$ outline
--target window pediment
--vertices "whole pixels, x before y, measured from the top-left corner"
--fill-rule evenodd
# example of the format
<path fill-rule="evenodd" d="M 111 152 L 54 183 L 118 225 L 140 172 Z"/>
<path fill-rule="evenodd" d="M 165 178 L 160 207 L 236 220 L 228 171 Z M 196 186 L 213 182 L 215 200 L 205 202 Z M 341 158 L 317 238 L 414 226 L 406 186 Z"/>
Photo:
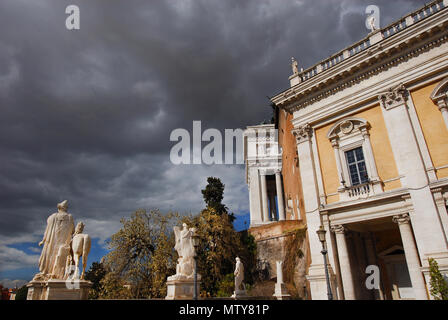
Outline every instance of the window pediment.
<path fill-rule="evenodd" d="M 353 200 L 365 198 L 383 191 L 378 174 L 369 135 L 370 124 L 365 119 L 352 117 L 347 117 L 334 124 L 327 133 L 327 137 L 331 143 L 335 154 L 336 166 L 340 183 L 338 190 L 340 197 L 340 201 Z"/>
<path fill-rule="evenodd" d="M 441 113 L 447 128 L 448 130 L 448 77 L 444 79 L 435 87 L 430 97 L 434 103 L 435 104 L 437 105 Z"/>
<path fill-rule="evenodd" d="M 370 127 L 369 123 L 365 120 L 360 118 L 350 118 L 346 118 L 338 122 L 330 128 L 329 132 L 328 132 L 327 136 L 331 141 L 337 138 L 342 139 L 349 136 L 358 134 L 367 133 L 368 128 Z"/>
<path fill-rule="evenodd" d="M 431 98 L 436 104 L 438 100 L 442 99 L 447 98 L 448 90 L 448 77 L 444 79 L 435 87 L 435 88 L 431 94 Z"/>

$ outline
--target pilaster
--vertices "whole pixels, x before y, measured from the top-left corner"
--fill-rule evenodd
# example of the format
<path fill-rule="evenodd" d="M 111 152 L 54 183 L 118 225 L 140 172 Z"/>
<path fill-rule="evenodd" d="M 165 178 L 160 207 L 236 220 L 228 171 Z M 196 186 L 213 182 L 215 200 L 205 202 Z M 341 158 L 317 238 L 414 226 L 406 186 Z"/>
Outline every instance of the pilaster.
<path fill-rule="evenodd" d="M 414 212 L 411 216 L 417 245 L 420 255 L 420 259 L 423 265 L 427 264 L 427 258 L 441 254 L 447 256 L 444 261 L 440 260 L 439 263 L 448 264 L 448 255 L 446 238 L 441 224 L 436 205 L 429 186 L 429 181 L 413 127 L 410 118 L 408 111 L 407 101 L 409 93 L 404 85 L 401 84 L 378 96 L 382 106 L 382 110 L 389 138 L 399 173 L 403 177 L 401 180 L 403 186 L 409 188 Z"/>

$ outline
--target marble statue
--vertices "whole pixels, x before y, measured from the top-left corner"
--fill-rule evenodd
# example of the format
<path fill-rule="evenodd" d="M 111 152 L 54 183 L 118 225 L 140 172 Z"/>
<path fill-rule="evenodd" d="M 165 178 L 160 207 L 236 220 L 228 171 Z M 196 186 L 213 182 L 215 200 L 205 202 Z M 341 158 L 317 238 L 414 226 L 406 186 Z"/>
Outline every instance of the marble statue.
<path fill-rule="evenodd" d="M 39 245 L 43 247 L 39 260 L 39 272 L 34 277 L 31 282 L 27 284 L 28 290 L 27 300 L 41 300 L 66 299 L 83 300 L 88 298 L 88 292 L 93 283 L 83 280 L 91 243 L 90 238 L 87 234 L 82 234 L 84 225 L 81 221 L 75 228 L 73 216 L 67 212 L 69 202 L 65 200 L 57 205 L 58 212 L 51 215 L 47 220 L 47 224 L 43 238 Z M 80 280 L 78 275 L 79 273 L 79 259 L 81 255 L 83 259 L 83 269 Z M 75 264 L 74 274 L 72 276 L 73 264 Z"/>
<path fill-rule="evenodd" d="M 240 290 L 242 285 L 244 286 L 243 282 L 244 278 L 244 266 L 239 257 L 237 257 L 236 260 L 236 264 L 234 273 L 235 277 L 235 290 Z"/>
<path fill-rule="evenodd" d="M 168 280 L 191 279 L 194 277 L 194 266 L 195 250 L 193 240 L 193 236 L 196 232 L 196 228 L 188 228 L 184 222 L 182 229 L 176 226 L 174 227 L 175 239 L 175 249 L 178 253 L 178 263 L 176 267 L 176 274 L 172 276 L 168 277 Z"/>
<path fill-rule="evenodd" d="M 51 215 L 47 220 L 47 226 L 42 240 L 38 245 L 43 247 L 39 261 L 39 273 L 35 275 L 34 280 L 63 279 L 65 272 L 66 258 L 70 251 L 70 243 L 72 235 L 74 231 L 74 221 L 71 214 L 67 213 L 68 205 L 68 201 L 66 200 L 57 205 L 58 212 Z"/>
<path fill-rule="evenodd" d="M 165 298 L 169 300 L 180 299 L 192 299 L 195 292 L 199 292 L 201 275 L 197 274 L 196 280 L 194 271 L 195 263 L 195 250 L 193 238 L 196 232 L 196 228 L 189 228 L 184 222 L 182 229 L 176 226 L 174 227 L 175 241 L 175 249 L 178 253 L 179 258 L 176 267 L 176 274 L 168 277 L 166 282 L 167 286 L 167 294 Z"/>
<path fill-rule="evenodd" d="M 376 24 L 376 20 L 374 16 L 375 15 L 372 15 L 368 17 L 368 24 L 372 33 L 373 31 L 377 30 L 377 28 L 375 24 Z"/>
<path fill-rule="evenodd" d="M 90 251 L 91 245 L 91 240 L 88 234 L 83 234 L 84 224 L 83 222 L 79 222 L 76 227 L 75 233 L 72 239 L 72 250 L 75 267 L 74 279 L 79 279 L 79 260 L 82 255 L 82 271 L 80 279 L 84 279 L 85 271 L 87 265 L 87 261 L 88 255 Z"/>
<path fill-rule="evenodd" d="M 299 73 L 298 68 L 298 63 L 293 56 L 291 59 L 291 63 L 293 74 L 296 75 Z"/>
<path fill-rule="evenodd" d="M 236 257 L 236 262 L 234 274 L 235 278 L 235 289 L 234 293 L 231 297 L 236 298 L 246 296 L 246 290 L 244 282 L 243 284 L 244 276 L 244 266 L 239 257 Z"/>

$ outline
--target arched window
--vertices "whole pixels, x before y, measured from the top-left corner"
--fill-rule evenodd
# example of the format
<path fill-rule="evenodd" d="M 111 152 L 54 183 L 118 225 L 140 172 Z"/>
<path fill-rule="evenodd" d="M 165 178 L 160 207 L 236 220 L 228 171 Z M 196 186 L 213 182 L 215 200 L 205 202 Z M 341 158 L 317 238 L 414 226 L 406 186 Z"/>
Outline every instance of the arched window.
<path fill-rule="evenodd" d="M 448 130 L 448 78 L 445 78 L 438 84 L 430 96 L 433 101 L 438 107 L 442 114 L 445 124 Z"/>
<path fill-rule="evenodd" d="M 365 119 L 350 117 L 352 118 L 344 118 L 331 127 L 327 136 L 331 143 L 334 151 L 340 184 L 338 188 L 341 201 L 354 199 L 362 197 L 366 197 L 382 191 L 381 182 L 378 175 L 371 144 L 369 131 L 370 125 Z"/>

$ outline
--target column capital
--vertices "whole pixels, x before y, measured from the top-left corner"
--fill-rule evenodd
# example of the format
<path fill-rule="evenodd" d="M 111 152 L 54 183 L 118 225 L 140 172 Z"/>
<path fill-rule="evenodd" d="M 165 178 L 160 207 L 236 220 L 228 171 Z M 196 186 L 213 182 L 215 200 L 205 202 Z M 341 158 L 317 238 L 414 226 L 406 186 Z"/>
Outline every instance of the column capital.
<path fill-rule="evenodd" d="M 259 169 L 259 172 L 260 176 L 264 176 L 268 175 L 266 170 L 263 169 Z"/>
<path fill-rule="evenodd" d="M 367 130 L 363 130 L 362 132 L 361 130 L 362 137 L 365 139 L 370 139 L 370 134 Z"/>
<path fill-rule="evenodd" d="M 364 139 L 365 138 L 369 138 L 370 136 L 369 130 L 370 128 L 370 124 L 369 122 L 365 122 L 367 123 L 361 125 L 358 127 L 361 132 L 361 133 Z"/>
<path fill-rule="evenodd" d="M 337 234 L 344 234 L 346 229 L 343 225 L 334 225 L 330 227 L 331 231 Z"/>
<path fill-rule="evenodd" d="M 447 101 L 448 99 L 447 98 L 443 98 L 438 100 L 437 99 L 437 103 L 439 111 L 443 112 L 444 111 L 448 111 L 448 106 Z"/>
<path fill-rule="evenodd" d="M 405 86 L 401 82 L 398 86 L 390 88 L 387 92 L 381 93 L 378 97 L 379 100 L 383 108 L 387 110 L 400 106 L 405 104 L 409 93 Z"/>
<path fill-rule="evenodd" d="M 331 136 L 330 139 L 331 144 L 333 148 L 339 148 L 339 137 L 335 135 L 333 136 Z"/>
<path fill-rule="evenodd" d="M 281 175 L 281 169 L 275 169 L 274 171 L 275 175 Z"/>
<path fill-rule="evenodd" d="M 400 225 L 402 224 L 406 224 L 410 223 L 410 219 L 409 214 L 403 214 L 399 215 L 393 216 L 392 221 Z"/>
<path fill-rule="evenodd" d="M 306 125 L 302 125 L 297 128 L 293 129 L 292 132 L 296 139 L 297 143 L 298 144 L 307 141 L 311 138 L 312 134 L 312 127 L 308 124 L 304 124 Z"/>

